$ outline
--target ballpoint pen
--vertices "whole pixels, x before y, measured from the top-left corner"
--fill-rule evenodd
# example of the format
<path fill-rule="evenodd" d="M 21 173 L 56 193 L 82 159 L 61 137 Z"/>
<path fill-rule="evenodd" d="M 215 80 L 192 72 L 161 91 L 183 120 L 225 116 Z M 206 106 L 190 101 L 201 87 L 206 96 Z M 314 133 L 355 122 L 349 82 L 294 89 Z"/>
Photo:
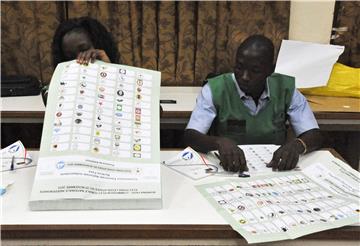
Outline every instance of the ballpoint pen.
<path fill-rule="evenodd" d="M 242 178 L 250 177 L 250 174 L 245 172 L 246 171 L 239 171 L 239 175 L 238 176 Z"/>
<path fill-rule="evenodd" d="M 168 99 L 162 99 L 161 98 L 160 103 L 167 104 L 176 104 L 176 100 Z"/>
<path fill-rule="evenodd" d="M 14 170 L 15 160 L 15 156 L 12 156 L 11 165 L 10 166 L 10 170 L 13 171 Z"/>

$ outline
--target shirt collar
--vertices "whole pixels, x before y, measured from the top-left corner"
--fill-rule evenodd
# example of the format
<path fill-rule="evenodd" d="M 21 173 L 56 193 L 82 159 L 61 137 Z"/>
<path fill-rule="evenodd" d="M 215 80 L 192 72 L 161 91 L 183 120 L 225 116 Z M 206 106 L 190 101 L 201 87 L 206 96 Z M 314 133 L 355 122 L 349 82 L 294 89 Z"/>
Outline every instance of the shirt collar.
<path fill-rule="evenodd" d="M 238 92 L 241 99 L 245 98 L 248 99 L 252 97 L 246 95 L 241 89 L 238 84 L 235 77 L 234 73 L 232 73 L 232 75 L 233 81 L 236 87 Z M 259 99 L 263 99 L 262 100 L 266 99 L 270 97 L 270 94 L 268 82 L 268 78 L 266 78 L 266 85 L 265 89 L 261 95 Z"/>

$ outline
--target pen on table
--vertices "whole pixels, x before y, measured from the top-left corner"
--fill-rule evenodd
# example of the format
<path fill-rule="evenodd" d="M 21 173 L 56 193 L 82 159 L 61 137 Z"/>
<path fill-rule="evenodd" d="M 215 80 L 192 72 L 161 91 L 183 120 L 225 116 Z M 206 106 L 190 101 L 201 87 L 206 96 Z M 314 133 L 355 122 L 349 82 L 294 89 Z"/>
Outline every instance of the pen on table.
<path fill-rule="evenodd" d="M 159 101 L 161 102 L 159 103 L 168 104 L 176 104 L 176 100 L 168 99 L 164 99 Z"/>
<path fill-rule="evenodd" d="M 244 171 L 239 171 L 238 177 L 242 177 L 247 178 L 245 177 L 250 177 L 250 174 L 249 174 Z M 218 153 L 216 152 L 214 152 L 215 155 L 220 161 L 220 157 Z M 221 164 L 221 163 L 222 162 L 218 163 Z"/>
<path fill-rule="evenodd" d="M 246 173 L 244 172 L 246 171 L 240 171 L 238 176 L 242 178 L 250 177 L 250 174 Z"/>
<path fill-rule="evenodd" d="M 15 160 L 15 156 L 12 156 L 11 165 L 10 166 L 10 170 L 13 171 L 14 170 Z"/>

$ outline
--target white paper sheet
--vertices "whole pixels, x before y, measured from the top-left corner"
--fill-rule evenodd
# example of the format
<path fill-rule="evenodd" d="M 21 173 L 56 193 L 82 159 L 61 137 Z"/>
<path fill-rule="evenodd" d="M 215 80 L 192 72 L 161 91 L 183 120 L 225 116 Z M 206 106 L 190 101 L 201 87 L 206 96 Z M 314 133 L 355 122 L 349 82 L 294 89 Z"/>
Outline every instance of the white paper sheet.
<path fill-rule="evenodd" d="M 23 168 L 35 165 L 36 164 L 32 162 L 32 160 L 31 156 L 27 153 L 26 149 L 20 140 L 19 140 L 14 143 L 8 146 L 0 151 L 1 159 L 1 172 L 9 171 L 13 171 L 20 168 Z"/>
<path fill-rule="evenodd" d="M 344 46 L 319 44 L 315 43 L 290 40 L 283 40 L 280 49 L 276 65 L 275 72 L 295 77 L 296 88 L 308 88 L 322 86 L 326 86 L 330 76 L 332 68 L 344 50 Z"/>

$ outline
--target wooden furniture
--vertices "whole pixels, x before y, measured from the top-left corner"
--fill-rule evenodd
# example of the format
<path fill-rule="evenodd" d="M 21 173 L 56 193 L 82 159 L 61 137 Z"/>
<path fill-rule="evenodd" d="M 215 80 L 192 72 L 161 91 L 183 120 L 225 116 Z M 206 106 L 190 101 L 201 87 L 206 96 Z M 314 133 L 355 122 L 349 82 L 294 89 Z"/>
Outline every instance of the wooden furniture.
<path fill-rule="evenodd" d="M 41 94 L 34 96 L 10 97 L 1 97 L 1 123 L 42 123 L 44 118 L 45 106 L 43 102 Z"/>
<path fill-rule="evenodd" d="M 330 97 L 314 96 L 307 96 L 309 103 L 322 130 L 331 131 L 360 131 L 360 98 L 354 98 Z M 163 110 L 163 114 L 160 121 L 161 125 L 161 129 L 184 129 L 189 119 L 196 102 L 196 98 L 202 87 L 161 87 L 160 100 L 175 100 L 176 103 L 166 103 L 161 104 Z M 1 119 L 2 123 L 43 123 L 45 107 L 39 94 L 38 96 L 18 97 L 13 97 L 1 98 Z"/>

